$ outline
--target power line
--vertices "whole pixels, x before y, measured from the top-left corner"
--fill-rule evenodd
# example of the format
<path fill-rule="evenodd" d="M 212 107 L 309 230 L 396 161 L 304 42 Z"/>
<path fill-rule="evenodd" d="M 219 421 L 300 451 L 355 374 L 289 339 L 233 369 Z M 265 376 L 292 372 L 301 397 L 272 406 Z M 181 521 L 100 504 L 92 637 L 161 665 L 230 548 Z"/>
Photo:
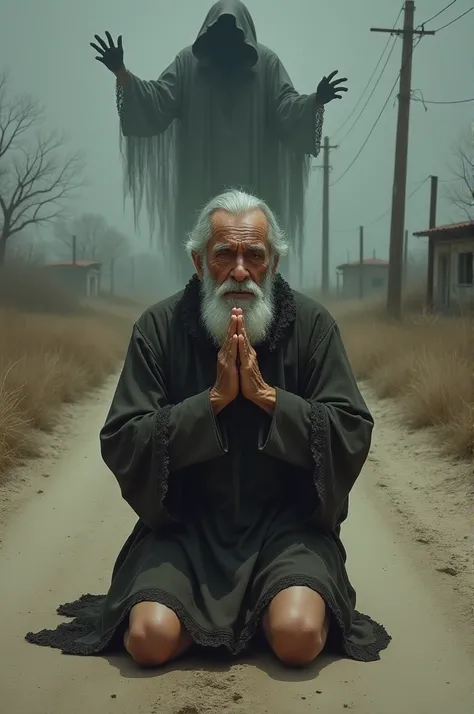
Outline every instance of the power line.
<path fill-rule="evenodd" d="M 345 120 L 334 133 L 334 137 L 344 128 L 357 109 L 362 100 L 376 73 L 378 68 L 382 61 L 386 51 L 393 37 L 390 36 L 385 46 L 373 71 L 356 104 Z M 401 15 L 403 10 L 403 5 L 399 11 L 398 15 L 393 25 L 393 29 L 396 26 Z M 390 53 L 393 51 L 393 47 Z"/>
<path fill-rule="evenodd" d="M 453 5 L 458 1 L 456 0 L 452 0 L 451 2 L 438 12 L 434 15 L 419 25 L 418 27 L 422 27 L 424 26 L 442 14 Z"/>
<path fill-rule="evenodd" d="M 455 23 L 462 18 L 472 11 L 474 8 L 473 6 L 459 16 L 454 19 L 441 27 L 440 27 L 435 30 L 435 34 Z"/>
<path fill-rule="evenodd" d="M 422 180 L 418 182 L 413 182 L 416 184 L 416 188 L 409 194 L 407 198 L 407 202 L 414 196 L 418 193 L 418 192 L 426 183 L 432 176 L 427 176 Z M 367 227 L 369 227 L 377 223 L 389 214 L 391 210 L 390 206 L 384 213 L 380 215 L 375 219 L 368 223 L 363 224 Z M 445 179 L 439 179 L 439 183 L 441 184 L 458 182 L 463 179 L 455 177 L 457 178 Z M 350 229 L 335 230 L 337 231 L 333 231 L 338 234 L 343 233 L 354 233 L 359 227 L 354 227 Z"/>
<path fill-rule="evenodd" d="M 417 183 L 416 187 L 409 195 L 406 200 L 408 202 L 426 183 L 430 178 L 430 176 L 427 176 L 421 181 Z M 389 214 L 391 210 L 391 205 L 387 210 L 369 223 L 364 223 L 365 227 L 369 227 L 379 222 Z M 348 229 L 336 231 L 336 233 L 353 233 L 358 228 L 352 228 Z"/>
<path fill-rule="evenodd" d="M 401 73 L 405 66 L 398 73 L 387 98 L 369 133 L 365 141 L 352 161 L 346 169 L 331 185 L 332 186 L 336 185 L 340 181 L 341 181 L 354 165 L 368 143 L 390 100 L 399 80 Z M 422 38 L 420 36 L 413 45 L 408 62 Z"/>
<path fill-rule="evenodd" d="M 429 176 L 427 176 L 409 195 L 406 200 L 410 200 L 420 189 L 431 177 Z"/>
<path fill-rule="evenodd" d="M 398 76 L 384 104 L 371 129 L 366 139 L 352 161 L 346 169 L 336 180 L 332 182 L 331 186 L 333 186 L 340 182 L 350 170 L 356 162 L 368 143 L 375 129 L 378 124 L 385 109 L 390 99 L 398 81 Z"/>
<path fill-rule="evenodd" d="M 367 100 L 359 114 L 351 126 L 339 142 L 341 145 L 352 131 L 358 122 L 369 103 L 382 78 L 389 61 L 393 53 L 396 43 L 396 39 L 393 39 L 392 47 L 386 59 L 385 63 L 379 76 Z"/>
<path fill-rule="evenodd" d="M 412 101 L 422 102 L 423 104 L 444 105 L 453 105 L 474 102 L 474 98 L 464 99 L 465 100 L 443 101 L 436 101 L 426 100 L 423 98 L 412 97 Z"/>
<path fill-rule="evenodd" d="M 429 180 L 430 176 L 426 176 L 422 181 L 418 183 L 417 187 L 410 193 L 406 199 L 407 203 L 425 184 Z M 373 221 L 365 225 L 370 226 L 380 221 L 391 212 L 391 205 L 386 211 Z"/>

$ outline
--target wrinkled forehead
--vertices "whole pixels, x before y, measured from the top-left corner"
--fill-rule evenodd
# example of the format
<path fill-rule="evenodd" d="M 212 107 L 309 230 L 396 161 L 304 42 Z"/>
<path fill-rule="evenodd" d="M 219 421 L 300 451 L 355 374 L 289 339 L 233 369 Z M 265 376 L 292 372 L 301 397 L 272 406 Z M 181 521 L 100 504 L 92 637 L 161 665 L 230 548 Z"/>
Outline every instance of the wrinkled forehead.
<path fill-rule="evenodd" d="M 231 244 L 236 246 L 240 244 L 253 243 L 263 244 L 266 248 L 269 243 L 268 235 L 269 229 L 268 221 L 264 213 L 260 210 L 253 210 L 241 215 L 234 215 L 222 210 L 218 210 L 213 215 L 211 221 L 211 233 L 210 248 L 218 242 Z"/>

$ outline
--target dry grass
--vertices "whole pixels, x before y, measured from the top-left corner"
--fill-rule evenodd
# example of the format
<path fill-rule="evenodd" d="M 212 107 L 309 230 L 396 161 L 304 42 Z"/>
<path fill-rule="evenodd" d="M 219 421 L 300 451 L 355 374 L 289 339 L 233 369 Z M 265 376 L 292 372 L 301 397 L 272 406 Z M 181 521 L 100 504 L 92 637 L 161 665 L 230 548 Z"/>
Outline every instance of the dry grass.
<path fill-rule="evenodd" d="M 34 266 L 25 264 L 20 261 L 9 261 L 5 266 L 0 266 L 0 307 L 12 307 L 20 311 L 35 312 L 47 312 L 66 315 L 71 314 L 77 314 L 81 307 L 74 295 L 65 290 L 63 286 L 57 281 L 54 275 Z"/>
<path fill-rule="evenodd" d="M 56 286 L 49 292 L 40 272 L 38 283 L 31 292 L 34 306 L 28 305 L 26 295 L 31 288 L 31 278 L 35 278 L 35 271 L 30 270 L 28 287 L 22 284 L 25 292 L 20 301 L 21 308 L 13 307 L 10 295 L 7 306 L 0 304 L 0 479 L 20 460 L 37 453 L 37 432 L 51 430 L 60 416 L 60 405 L 75 401 L 91 389 L 100 385 L 106 377 L 116 369 L 124 354 L 131 327 L 132 317 L 84 309 L 71 296 L 61 295 Z M 69 315 L 55 313 L 58 309 L 64 312 L 65 305 Z M 25 273 L 21 270 L 16 277 L 23 277 Z M 15 289 L 21 293 L 18 283 Z"/>
<path fill-rule="evenodd" d="M 402 323 L 391 323 L 385 318 L 382 306 L 376 303 L 338 308 L 334 311 L 339 322 L 353 369 L 358 379 L 369 380 L 380 398 L 395 397 L 401 399 L 408 422 L 413 428 L 438 427 L 441 442 L 449 453 L 463 459 L 474 459 L 474 317 L 467 315 L 454 318 L 426 315 L 419 311 L 419 302 L 412 297 Z"/>
<path fill-rule="evenodd" d="M 115 321 L 112 326 L 98 316 L 79 316 L 68 318 L 55 315 L 24 314 L 12 309 L 0 309 L 0 473 L 7 471 L 18 459 L 33 454 L 35 447 L 35 430 L 49 431 L 55 424 L 60 415 L 60 406 L 64 403 L 75 401 L 91 388 L 99 386 L 106 376 L 115 370 L 124 353 L 125 339 L 125 330 L 121 331 Z"/>

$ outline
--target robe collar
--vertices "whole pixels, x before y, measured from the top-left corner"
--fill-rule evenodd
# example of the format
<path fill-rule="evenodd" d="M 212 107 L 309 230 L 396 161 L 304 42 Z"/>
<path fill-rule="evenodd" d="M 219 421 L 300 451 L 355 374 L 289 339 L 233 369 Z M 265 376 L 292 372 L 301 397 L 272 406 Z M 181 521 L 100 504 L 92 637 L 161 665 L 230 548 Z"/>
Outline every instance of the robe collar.
<path fill-rule="evenodd" d="M 270 352 L 275 351 L 284 339 L 296 318 L 296 303 L 293 292 L 288 284 L 278 273 L 275 277 L 273 290 L 275 303 L 274 319 L 266 339 L 259 347 L 266 347 Z M 183 328 L 193 337 L 211 344 L 211 339 L 202 321 L 201 312 L 201 282 L 195 273 L 188 283 L 181 298 L 181 316 Z"/>

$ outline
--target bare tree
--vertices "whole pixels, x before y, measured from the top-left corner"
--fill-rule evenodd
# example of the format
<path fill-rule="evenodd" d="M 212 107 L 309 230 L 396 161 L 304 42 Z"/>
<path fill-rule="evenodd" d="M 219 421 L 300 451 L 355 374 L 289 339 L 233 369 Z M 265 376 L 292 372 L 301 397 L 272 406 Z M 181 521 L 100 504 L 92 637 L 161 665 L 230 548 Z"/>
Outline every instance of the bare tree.
<path fill-rule="evenodd" d="M 105 242 L 105 252 L 109 260 L 116 260 L 125 257 L 130 251 L 130 242 L 128 237 L 113 227 L 110 227 L 106 233 Z"/>
<path fill-rule="evenodd" d="M 7 241 L 28 227 L 34 225 L 38 226 L 58 219 L 62 214 L 65 202 L 72 197 L 75 190 L 82 184 L 81 175 L 81 166 L 79 154 L 63 155 L 63 140 L 55 133 L 45 134 L 40 131 L 43 115 L 42 110 L 31 98 L 25 97 L 8 98 L 7 76 L 3 73 L 0 77 L 0 265 L 5 259 Z"/>
<path fill-rule="evenodd" d="M 103 256 L 103 246 L 108 227 L 107 223 L 104 217 L 98 214 L 89 213 L 85 213 L 67 222 L 62 222 L 55 225 L 55 233 L 57 238 L 67 249 L 68 257 L 72 257 L 73 251 L 73 244 L 75 247 L 75 257 L 79 260 L 86 260 L 102 262 Z"/>
<path fill-rule="evenodd" d="M 468 220 L 474 219 L 474 144 L 468 140 L 464 135 L 459 141 L 454 150 L 456 164 L 452 171 L 455 177 L 454 179 L 455 185 L 447 191 L 447 196 L 454 206 L 461 211 Z"/>
<path fill-rule="evenodd" d="M 75 245 L 75 257 L 79 260 L 88 260 L 103 263 L 119 258 L 127 253 L 129 244 L 127 238 L 117 230 L 109 226 L 103 216 L 93 213 L 84 213 L 68 223 L 60 223 L 55 226 L 55 232 L 57 239 L 67 247 L 68 256 L 72 257 L 74 243 Z"/>

